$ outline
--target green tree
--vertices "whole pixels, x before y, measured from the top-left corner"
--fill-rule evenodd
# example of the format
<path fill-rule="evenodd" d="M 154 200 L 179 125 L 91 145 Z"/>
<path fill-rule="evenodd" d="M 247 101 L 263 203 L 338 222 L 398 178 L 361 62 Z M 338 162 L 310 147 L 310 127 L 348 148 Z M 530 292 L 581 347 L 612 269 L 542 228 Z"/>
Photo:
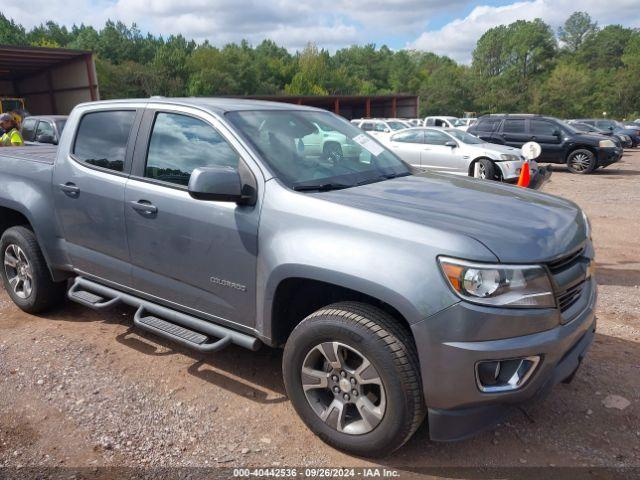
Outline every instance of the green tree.
<path fill-rule="evenodd" d="M 563 26 L 558 29 L 558 38 L 565 44 L 565 48 L 570 52 L 576 52 L 582 45 L 587 38 L 597 32 L 598 30 L 597 22 L 593 22 L 589 14 L 585 12 L 578 12 L 573 13 L 565 22 Z"/>
<path fill-rule="evenodd" d="M 25 45 L 28 43 L 25 28 L 17 24 L 0 13 L 0 44 L 19 45 Z"/>

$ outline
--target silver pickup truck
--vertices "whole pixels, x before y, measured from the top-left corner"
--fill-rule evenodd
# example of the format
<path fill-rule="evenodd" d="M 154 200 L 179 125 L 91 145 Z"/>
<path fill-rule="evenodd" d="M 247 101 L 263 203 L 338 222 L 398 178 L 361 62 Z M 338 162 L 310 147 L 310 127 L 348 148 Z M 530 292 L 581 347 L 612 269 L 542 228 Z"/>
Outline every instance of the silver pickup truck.
<path fill-rule="evenodd" d="M 571 379 L 594 336 L 596 287 L 592 272 L 593 251 L 588 222 L 579 207 L 567 200 L 502 184 L 416 171 L 356 127 L 329 112 L 293 105 L 233 99 L 156 99 L 98 102 L 78 106 L 72 113 L 57 147 L 0 148 L 0 271 L 4 286 L 17 306 L 32 314 L 52 308 L 65 297 L 99 311 L 120 303 L 135 307 L 134 325 L 202 352 L 215 352 L 233 343 L 254 351 L 262 345 L 284 347 L 283 372 L 288 397 L 304 422 L 328 444 L 359 455 L 382 456 L 403 445 L 427 417 L 429 436 L 435 440 L 461 439 L 497 422 L 516 405 L 543 395 L 554 384 Z M 340 137 L 348 147 L 341 154 L 308 152 L 304 138 L 321 131 Z"/>

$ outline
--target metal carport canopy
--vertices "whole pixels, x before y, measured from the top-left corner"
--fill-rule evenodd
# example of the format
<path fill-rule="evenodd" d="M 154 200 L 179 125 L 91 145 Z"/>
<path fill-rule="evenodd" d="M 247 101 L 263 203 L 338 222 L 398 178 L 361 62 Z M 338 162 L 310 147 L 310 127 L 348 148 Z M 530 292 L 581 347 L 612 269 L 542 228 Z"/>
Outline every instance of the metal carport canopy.
<path fill-rule="evenodd" d="M 92 52 L 83 50 L 8 45 L 0 44 L 0 97 L 15 97 L 24 98 L 26 110 L 34 114 L 44 115 L 55 114 L 68 114 L 74 106 L 80 103 L 99 99 L 98 82 Z"/>

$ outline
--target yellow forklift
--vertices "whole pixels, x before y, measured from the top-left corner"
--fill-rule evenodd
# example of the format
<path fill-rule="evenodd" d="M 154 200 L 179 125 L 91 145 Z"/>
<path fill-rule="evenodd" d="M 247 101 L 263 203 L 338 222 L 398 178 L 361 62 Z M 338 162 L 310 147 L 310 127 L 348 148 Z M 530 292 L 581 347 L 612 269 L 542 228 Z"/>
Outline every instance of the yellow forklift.
<path fill-rule="evenodd" d="M 16 97 L 0 97 L 0 114 L 13 111 L 21 112 L 25 112 L 24 103 L 24 99 Z"/>

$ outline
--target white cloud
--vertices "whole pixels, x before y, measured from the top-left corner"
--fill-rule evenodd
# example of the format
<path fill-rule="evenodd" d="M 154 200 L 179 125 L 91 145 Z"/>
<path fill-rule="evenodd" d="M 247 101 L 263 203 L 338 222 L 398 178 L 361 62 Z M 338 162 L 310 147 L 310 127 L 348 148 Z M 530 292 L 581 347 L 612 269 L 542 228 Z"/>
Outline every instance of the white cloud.
<path fill-rule="evenodd" d="M 408 48 L 430 51 L 449 56 L 458 61 L 468 63 L 471 58 L 471 53 L 481 35 L 490 28 L 503 24 L 508 24 L 520 19 L 527 20 L 541 18 L 555 29 L 564 23 L 567 17 L 575 11 L 586 11 L 601 25 L 617 23 L 632 27 L 640 27 L 640 8 L 637 0 L 585 0 L 577 3 L 572 0 L 532 0 L 518 2 L 504 6 L 476 6 L 466 18 L 456 19 L 436 30 L 425 31 L 414 41 L 408 44 Z"/>
<path fill-rule="evenodd" d="M 3 14 L 29 28 L 50 19 L 65 25 L 84 23 L 100 28 L 108 18 L 130 24 L 135 22 L 141 30 L 163 35 L 178 34 L 201 41 L 206 39 L 216 46 L 246 39 L 254 44 L 269 38 L 290 49 L 298 49 L 312 41 L 325 48 L 334 49 L 353 44 L 379 43 L 382 38 L 388 39 L 398 35 L 416 35 L 427 27 L 430 17 L 468 4 L 473 0 L 451 0 L 447 3 L 436 0 L 236 0 L 67 0 L 63 8 L 50 0 L 33 0 L 27 10 L 22 5 L 10 2 L 3 6 Z"/>

